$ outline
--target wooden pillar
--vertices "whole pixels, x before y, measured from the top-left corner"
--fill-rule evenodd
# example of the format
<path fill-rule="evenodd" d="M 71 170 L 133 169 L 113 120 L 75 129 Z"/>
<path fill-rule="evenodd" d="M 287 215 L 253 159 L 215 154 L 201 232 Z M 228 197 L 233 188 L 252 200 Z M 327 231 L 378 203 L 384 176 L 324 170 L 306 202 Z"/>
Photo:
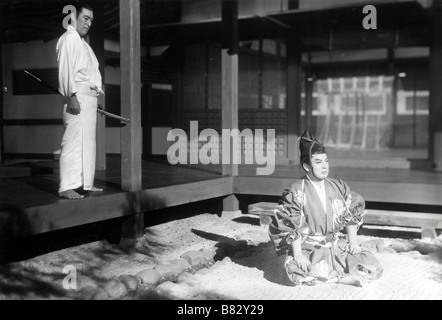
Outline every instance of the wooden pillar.
<path fill-rule="evenodd" d="M 204 107 L 206 110 L 209 109 L 209 88 L 210 84 L 209 80 L 210 70 L 210 48 L 209 43 L 205 43 L 205 70 L 204 89 Z"/>
<path fill-rule="evenodd" d="M 230 55 L 228 54 L 227 49 L 223 49 L 222 52 L 222 129 L 227 129 L 230 131 L 238 128 L 238 54 Z M 222 215 L 223 217 L 234 218 L 241 215 L 241 210 L 239 210 L 239 203 L 234 194 L 227 196 L 223 201 L 223 210 Z M 238 165 L 233 163 L 233 150 L 235 146 L 233 144 L 233 139 L 231 139 L 230 148 L 230 162 L 228 163 L 222 164 L 222 175 L 238 176 Z M 225 152 L 224 148 L 221 152 Z"/>
<path fill-rule="evenodd" d="M 313 75 L 311 71 L 311 53 L 309 53 L 309 59 L 305 77 L 305 129 L 307 129 L 311 131 L 315 135 L 317 135 L 313 127 L 312 115 L 313 103 L 313 88 L 314 82 Z"/>
<path fill-rule="evenodd" d="M 183 107 L 183 73 L 182 69 L 183 65 L 182 60 L 183 54 L 183 50 L 181 46 L 178 50 L 179 54 L 175 55 L 174 60 L 176 64 L 174 68 L 172 79 L 173 95 L 173 128 L 181 128 L 181 114 Z"/>
<path fill-rule="evenodd" d="M 394 149 L 395 139 L 396 120 L 397 108 L 397 97 L 398 77 L 396 68 L 395 63 L 395 52 L 394 48 L 388 48 L 388 74 L 394 77 L 393 81 L 392 94 L 392 106 L 391 110 L 387 110 L 389 119 L 391 120 L 391 128 L 389 138 L 389 147 Z"/>
<path fill-rule="evenodd" d="M 288 9 L 290 10 L 299 9 L 299 0 L 288 0 Z"/>
<path fill-rule="evenodd" d="M 4 164 L 5 162 L 4 139 L 4 109 L 3 111 L 4 95 L 5 85 L 3 79 L 3 50 L 3 45 L 0 44 L 0 83 L 1 87 L 0 92 L 0 164 Z"/>
<path fill-rule="evenodd" d="M 140 4 L 139 0 L 119 0 L 120 14 L 120 57 L 121 79 L 121 112 L 122 116 L 130 119 L 129 123 L 121 129 L 121 169 L 122 175 L 121 180 L 122 190 L 130 192 L 134 194 L 142 188 L 142 176 L 141 163 L 142 145 L 141 140 L 142 136 L 141 125 L 141 71 L 140 48 Z M 139 206 L 135 203 L 129 203 L 130 216 L 123 221 L 123 238 L 138 238 L 143 236 L 144 221 L 142 213 L 136 211 Z M 133 202 L 137 201 L 137 197 L 133 196 L 128 196 L 129 202 Z"/>
<path fill-rule="evenodd" d="M 417 91 L 417 77 L 416 73 L 417 73 L 416 67 L 414 67 L 413 70 L 412 80 L 413 86 L 413 108 L 412 129 L 412 144 L 413 148 L 415 148 L 417 143 Z"/>
<path fill-rule="evenodd" d="M 432 43 L 430 49 L 429 74 L 429 89 L 430 93 L 429 102 L 429 143 L 428 148 L 429 160 L 435 164 L 436 170 L 442 171 L 442 92 L 440 88 L 440 81 L 442 78 L 442 0 L 433 0 L 433 28 Z"/>
<path fill-rule="evenodd" d="M 313 107 L 313 88 L 314 82 L 312 77 L 308 76 L 307 78 L 306 76 L 305 87 L 305 93 L 306 97 L 305 104 L 305 124 L 304 129 L 308 129 L 316 135 L 317 134 L 314 127 L 313 126 L 313 115 L 312 111 Z"/>
<path fill-rule="evenodd" d="M 221 58 L 222 68 L 221 75 L 222 79 L 221 83 L 222 87 L 221 93 L 222 97 L 222 129 L 227 130 L 238 129 L 238 73 L 239 69 L 238 48 L 238 36 L 237 32 L 238 24 L 238 0 L 222 0 L 222 47 Z M 237 198 L 233 194 L 226 197 L 223 201 L 223 209 L 222 216 L 232 218 L 241 214 Z M 230 139 L 230 154 L 229 163 L 222 163 L 222 175 L 238 176 L 238 164 L 233 164 L 233 139 Z M 222 153 L 227 152 L 223 148 Z"/>
<path fill-rule="evenodd" d="M 227 49 L 223 49 L 222 52 L 222 129 L 226 129 L 230 130 L 238 128 L 238 55 L 228 55 Z M 238 176 L 238 165 L 233 163 L 233 143 L 230 143 L 230 163 L 222 164 L 222 174 L 225 175 Z"/>
<path fill-rule="evenodd" d="M 258 109 L 262 109 L 263 107 L 263 67 L 264 63 L 263 54 L 263 40 L 261 37 L 259 40 L 258 65 Z"/>
<path fill-rule="evenodd" d="M 301 134 L 300 130 L 301 124 L 301 119 L 300 115 L 301 111 L 301 73 L 302 69 L 301 62 L 301 50 L 299 44 L 299 37 L 295 36 L 288 36 L 287 43 L 287 120 L 287 156 L 291 164 L 292 163 L 299 163 L 299 151 L 297 138 Z"/>
<path fill-rule="evenodd" d="M 222 43 L 221 62 L 222 66 L 221 75 L 222 79 L 221 83 L 222 87 L 221 91 L 222 101 L 222 129 L 226 129 L 230 130 L 238 128 L 238 74 L 239 68 L 238 61 L 238 38 L 237 34 L 238 30 L 238 24 L 237 20 L 238 14 L 238 4 L 237 0 L 222 0 Z M 238 165 L 233 164 L 233 144 L 230 142 L 230 163 L 222 164 L 222 175 L 238 176 Z"/>
<path fill-rule="evenodd" d="M 104 43 L 105 39 L 104 24 L 104 13 L 103 4 L 97 2 L 94 6 L 94 20 L 93 25 L 89 34 L 89 42 L 96 56 L 99 63 L 99 69 L 102 77 L 103 87 L 103 91 L 105 91 L 105 52 Z M 97 118 L 97 145 L 96 168 L 98 170 L 106 170 L 106 135 L 105 116 L 100 116 L 98 113 Z M 105 108 L 105 99 L 103 95 L 100 95 L 98 99 L 98 104 Z"/>
<path fill-rule="evenodd" d="M 143 107 L 141 111 L 142 117 L 142 129 L 143 137 L 142 142 L 143 146 L 142 159 L 147 160 L 152 156 L 152 110 L 153 106 L 152 101 L 152 84 L 148 83 L 143 83 L 142 90 L 142 97 Z"/>

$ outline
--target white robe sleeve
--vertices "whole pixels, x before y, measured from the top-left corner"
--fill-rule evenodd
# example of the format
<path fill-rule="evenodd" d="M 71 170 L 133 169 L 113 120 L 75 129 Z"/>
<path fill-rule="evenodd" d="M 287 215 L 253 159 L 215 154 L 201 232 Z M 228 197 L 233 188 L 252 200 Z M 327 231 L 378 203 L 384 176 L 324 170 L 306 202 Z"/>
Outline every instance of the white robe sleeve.
<path fill-rule="evenodd" d="M 59 41 L 57 45 L 58 61 L 58 71 L 59 87 L 59 91 L 62 95 L 66 97 L 70 97 L 74 93 L 78 91 L 76 87 L 76 74 L 80 71 L 81 67 L 79 65 L 79 55 L 81 54 L 77 39 L 73 35 L 66 33 Z"/>

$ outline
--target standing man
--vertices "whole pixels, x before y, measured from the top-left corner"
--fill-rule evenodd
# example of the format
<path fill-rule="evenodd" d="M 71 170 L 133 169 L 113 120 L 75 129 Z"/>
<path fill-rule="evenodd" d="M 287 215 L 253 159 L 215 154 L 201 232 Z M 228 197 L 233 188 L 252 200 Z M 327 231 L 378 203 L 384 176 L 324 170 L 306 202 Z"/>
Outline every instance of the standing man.
<path fill-rule="evenodd" d="M 83 187 L 84 191 L 99 192 L 103 190 L 94 186 L 96 146 L 97 97 L 102 93 L 102 80 L 97 59 L 93 51 L 84 38 L 88 33 L 93 21 L 93 8 L 88 4 L 79 4 L 75 4 L 76 10 L 72 18 L 72 25 L 69 25 L 66 31 L 60 38 L 57 44 L 59 83 L 59 92 L 65 97 L 66 101 L 63 110 L 63 119 L 65 130 L 61 145 L 60 168 L 60 184 L 58 192 L 60 197 L 68 199 L 78 199 L 84 197 L 75 190 Z"/>

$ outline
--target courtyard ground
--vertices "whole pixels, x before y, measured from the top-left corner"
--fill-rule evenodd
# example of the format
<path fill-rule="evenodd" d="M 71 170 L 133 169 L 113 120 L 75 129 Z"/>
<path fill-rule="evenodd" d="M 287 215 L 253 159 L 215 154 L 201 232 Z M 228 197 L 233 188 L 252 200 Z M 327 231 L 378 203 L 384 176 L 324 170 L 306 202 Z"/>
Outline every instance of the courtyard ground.
<path fill-rule="evenodd" d="M 136 242 L 135 249 L 126 249 L 103 240 L 59 250 L 21 261 L 0 266 L 0 299 L 163 299 L 186 300 L 330 300 L 357 299 L 365 300 L 442 299 L 442 236 L 430 243 L 415 239 L 386 238 L 362 235 L 358 238 L 361 246 L 373 252 L 379 259 L 384 269 L 382 277 L 378 280 L 360 287 L 331 283 L 319 283 L 315 286 L 288 287 L 283 284 L 282 268 L 267 234 L 267 227 L 259 225 L 258 217 L 247 214 L 232 220 L 210 213 L 206 213 L 164 223 L 146 228 L 144 238 Z"/>

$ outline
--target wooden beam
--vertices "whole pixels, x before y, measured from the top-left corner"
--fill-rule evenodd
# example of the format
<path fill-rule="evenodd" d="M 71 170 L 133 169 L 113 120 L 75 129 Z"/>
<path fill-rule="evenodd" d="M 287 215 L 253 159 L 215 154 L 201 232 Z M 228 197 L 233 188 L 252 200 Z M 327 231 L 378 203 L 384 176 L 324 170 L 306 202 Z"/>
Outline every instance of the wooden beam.
<path fill-rule="evenodd" d="M 103 84 L 105 84 L 105 51 L 104 42 L 105 38 L 104 25 L 104 13 L 103 4 L 97 3 L 94 7 L 94 22 L 89 35 L 89 41 L 92 48 L 93 49 L 99 63 L 99 70 L 101 74 Z M 97 116 L 97 145 L 96 168 L 98 170 L 106 170 L 106 137 L 105 116 Z M 104 96 L 100 96 L 98 99 L 98 104 L 105 108 L 106 106 Z"/>
<path fill-rule="evenodd" d="M 301 112 L 301 73 L 302 69 L 301 62 L 301 49 L 299 45 L 299 38 L 295 36 L 287 36 L 287 84 L 286 88 L 287 92 L 287 106 L 286 104 L 287 112 L 287 157 L 291 163 L 299 163 L 299 158 L 298 143 L 297 139 L 300 134 L 301 120 L 300 114 Z"/>
<path fill-rule="evenodd" d="M 120 0 L 120 49 L 121 55 L 120 59 L 121 77 L 121 108 L 122 116 L 131 119 L 129 123 L 121 129 L 121 157 L 122 175 L 121 182 L 122 190 L 134 192 L 141 190 L 142 185 L 141 156 L 142 152 L 141 109 L 141 62 L 140 58 L 141 54 L 140 49 L 140 0 Z M 137 214 L 136 219 L 132 219 L 123 223 L 123 237 L 132 238 L 138 238 L 143 236 L 144 220 L 142 214 Z"/>

